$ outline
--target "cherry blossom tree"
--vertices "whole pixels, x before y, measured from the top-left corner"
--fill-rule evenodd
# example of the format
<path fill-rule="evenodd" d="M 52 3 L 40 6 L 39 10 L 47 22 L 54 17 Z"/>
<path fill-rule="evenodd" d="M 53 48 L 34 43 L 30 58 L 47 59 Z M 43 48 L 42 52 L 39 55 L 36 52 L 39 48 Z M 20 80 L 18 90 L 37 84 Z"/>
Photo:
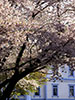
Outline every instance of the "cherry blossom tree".
<path fill-rule="evenodd" d="M 37 87 L 43 81 L 42 77 L 45 77 L 45 73 L 47 72 L 47 67 L 51 65 L 54 65 L 53 69 L 52 67 L 53 72 L 52 74 L 54 78 L 56 74 L 58 79 L 58 77 L 60 77 L 58 70 L 59 67 L 64 64 L 67 64 L 71 66 L 74 71 L 75 67 L 74 68 L 75 63 L 75 16 L 74 18 L 75 12 L 75 1 L 73 0 L 25 0 L 1 0 L 0 3 L 0 88 L 2 93 L 0 99 L 2 100 L 6 100 L 6 98 L 9 98 L 12 92 L 16 85 L 16 89 L 17 87 L 17 86 L 21 88 L 22 83 L 24 82 L 25 84 L 25 90 L 29 89 L 26 85 L 28 83 L 33 86 Z M 35 80 L 36 74 L 33 78 L 34 74 L 38 71 L 39 71 L 36 79 Z M 32 83 L 35 81 L 35 84 Z M 40 79 L 39 77 L 40 74 Z"/>

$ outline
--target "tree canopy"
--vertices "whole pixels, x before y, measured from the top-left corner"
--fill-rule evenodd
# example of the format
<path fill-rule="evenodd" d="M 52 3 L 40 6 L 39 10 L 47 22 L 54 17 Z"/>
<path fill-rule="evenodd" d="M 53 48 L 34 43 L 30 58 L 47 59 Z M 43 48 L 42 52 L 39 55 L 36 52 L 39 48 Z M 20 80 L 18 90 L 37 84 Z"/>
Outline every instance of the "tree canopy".
<path fill-rule="evenodd" d="M 1 100 L 6 100 L 7 97 L 8 99 L 18 81 L 21 87 L 20 81 L 21 82 L 25 80 L 25 87 L 27 83 L 27 77 L 29 76 L 29 80 L 32 75 L 35 75 L 34 79 L 32 76 L 32 81 L 30 80 L 31 82 L 28 81 L 31 85 L 34 86 L 33 84 L 31 84 L 32 82 L 33 81 L 38 84 L 43 81 L 42 77 L 45 77 L 46 70 L 47 66 L 53 65 L 56 67 L 53 67 L 53 77 L 56 75 L 60 76 L 59 75 L 57 70 L 61 65 L 66 64 L 70 65 L 73 68 L 71 69 L 75 69 L 74 64 L 75 66 L 75 16 L 74 18 L 75 12 L 75 0 L 27 0 L 0 0 L 0 89 L 2 89 Z M 38 73 L 37 78 L 35 78 L 36 76 L 36 72 Z M 38 78 L 39 76 L 40 74 L 40 78 Z M 45 67 L 45 70 L 41 70 L 44 69 Z M 29 90 L 27 86 L 26 88 L 28 89 Z M 35 85 L 37 87 L 36 84 Z"/>

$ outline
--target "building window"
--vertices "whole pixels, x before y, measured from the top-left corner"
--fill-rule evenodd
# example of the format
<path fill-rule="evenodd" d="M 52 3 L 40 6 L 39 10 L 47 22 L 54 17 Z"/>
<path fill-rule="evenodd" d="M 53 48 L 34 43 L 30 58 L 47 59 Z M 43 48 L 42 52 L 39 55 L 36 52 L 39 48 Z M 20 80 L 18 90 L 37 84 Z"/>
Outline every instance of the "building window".
<path fill-rule="evenodd" d="M 37 93 L 36 91 L 34 96 L 40 96 L 40 87 L 38 87 L 37 89 Z"/>
<path fill-rule="evenodd" d="M 73 76 L 74 74 L 74 70 L 73 72 L 72 68 L 69 67 L 69 76 Z"/>
<path fill-rule="evenodd" d="M 53 85 L 53 96 L 58 96 L 58 85 Z"/>
<path fill-rule="evenodd" d="M 70 85 L 69 88 L 69 96 L 74 96 L 74 85 Z"/>

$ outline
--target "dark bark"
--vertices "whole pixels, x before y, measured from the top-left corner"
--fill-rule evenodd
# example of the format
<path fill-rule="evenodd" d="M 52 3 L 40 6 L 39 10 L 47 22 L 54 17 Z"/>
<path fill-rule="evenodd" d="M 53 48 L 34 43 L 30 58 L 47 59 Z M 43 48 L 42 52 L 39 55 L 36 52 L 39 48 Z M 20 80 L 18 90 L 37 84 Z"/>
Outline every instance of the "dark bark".
<path fill-rule="evenodd" d="M 12 77 L 10 80 L 9 84 L 8 85 L 3 93 L 3 94 L 0 98 L 0 100 L 6 100 L 6 98 L 10 98 L 10 96 L 17 82 L 28 74 L 32 72 L 32 70 L 35 70 L 33 69 L 26 69 L 26 71 L 25 71 L 20 74 L 16 72 Z"/>
<path fill-rule="evenodd" d="M 18 80 L 18 77 L 17 79 L 18 75 L 16 74 L 13 76 L 12 76 L 11 80 L 3 93 L 2 98 L 1 96 L 0 100 L 6 100 L 6 98 L 9 98 L 11 93 L 15 86 Z"/>
<path fill-rule="evenodd" d="M 0 84 L 0 89 L 5 86 L 5 85 L 9 83 L 10 79 L 7 79 Z"/>
<path fill-rule="evenodd" d="M 19 65 L 21 58 L 26 46 L 25 47 L 25 43 L 24 42 L 23 46 L 22 46 L 17 58 L 15 68 L 15 74 L 10 78 L 10 82 L 7 78 L 7 81 L 3 82 L 2 86 L 8 85 L 7 86 L 3 93 L 2 97 L 0 97 L 0 100 L 6 100 L 6 98 L 9 98 L 11 94 L 11 93 L 13 90 L 16 84 L 21 78 L 19 76 Z M 27 74 L 26 72 L 25 77 Z M 22 78 L 23 78 L 23 77 L 22 76 Z M 7 85 L 7 83 L 8 83 L 8 84 Z"/>

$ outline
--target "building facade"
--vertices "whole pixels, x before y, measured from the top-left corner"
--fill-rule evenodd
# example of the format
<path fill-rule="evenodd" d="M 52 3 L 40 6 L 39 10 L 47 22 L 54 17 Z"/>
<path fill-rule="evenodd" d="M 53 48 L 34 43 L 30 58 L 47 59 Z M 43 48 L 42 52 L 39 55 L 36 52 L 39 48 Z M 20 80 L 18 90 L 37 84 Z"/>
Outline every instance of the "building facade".
<path fill-rule="evenodd" d="M 60 80 L 54 81 L 56 82 L 52 81 L 48 81 L 45 85 L 40 88 L 39 86 L 38 88 L 38 92 L 37 92 L 33 94 L 27 95 L 20 98 L 20 100 L 75 100 L 75 71 L 72 71 L 69 66 L 66 66 L 65 68 L 65 72 L 63 72 L 61 68 L 59 69 L 62 74 L 62 77 L 64 77 Z M 47 75 L 48 78 L 50 78 L 50 75 Z"/>

